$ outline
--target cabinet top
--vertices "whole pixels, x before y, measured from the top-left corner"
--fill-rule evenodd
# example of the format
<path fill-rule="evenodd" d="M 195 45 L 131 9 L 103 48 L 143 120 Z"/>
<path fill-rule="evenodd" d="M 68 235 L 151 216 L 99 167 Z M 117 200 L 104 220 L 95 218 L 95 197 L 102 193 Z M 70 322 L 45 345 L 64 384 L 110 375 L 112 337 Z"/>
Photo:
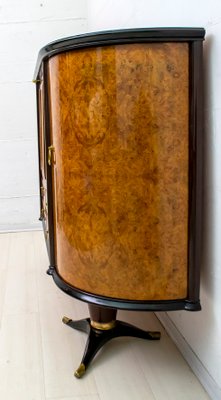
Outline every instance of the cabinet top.
<path fill-rule="evenodd" d="M 104 31 L 83 34 L 59 39 L 44 46 L 39 52 L 34 75 L 34 80 L 38 80 L 39 71 L 43 61 L 59 53 L 81 48 L 130 43 L 155 42 L 174 42 L 185 41 L 189 42 L 199 40 L 204 40 L 205 34 L 205 28 L 177 28 L 153 28 L 131 29 Z"/>

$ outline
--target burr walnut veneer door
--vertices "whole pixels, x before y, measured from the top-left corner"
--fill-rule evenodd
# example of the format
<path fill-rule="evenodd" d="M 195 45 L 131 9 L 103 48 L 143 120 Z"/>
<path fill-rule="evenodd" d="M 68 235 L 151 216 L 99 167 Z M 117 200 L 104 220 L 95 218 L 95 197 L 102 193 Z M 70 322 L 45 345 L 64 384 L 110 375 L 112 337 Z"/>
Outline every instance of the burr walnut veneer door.
<path fill-rule="evenodd" d="M 50 119 L 51 142 L 54 147 L 55 159 L 53 166 L 54 216 L 54 227 L 56 234 L 55 249 L 57 270 L 61 278 L 73 287 L 89 293 L 114 298 L 141 301 L 186 299 L 188 292 L 188 241 L 189 155 L 189 44 L 185 42 L 121 44 L 68 51 L 49 57 L 47 71 Z"/>

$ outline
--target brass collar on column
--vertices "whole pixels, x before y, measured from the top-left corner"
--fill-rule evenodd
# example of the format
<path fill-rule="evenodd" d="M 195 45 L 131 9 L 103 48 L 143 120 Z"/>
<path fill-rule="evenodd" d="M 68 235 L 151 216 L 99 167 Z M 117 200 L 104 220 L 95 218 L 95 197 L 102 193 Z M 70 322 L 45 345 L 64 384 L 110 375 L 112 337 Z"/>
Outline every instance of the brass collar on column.
<path fill-rule="evenodd" d="M 100 330 L 109 330 L 114 328 L 116 324 L 116 321 L 115 320 L 105 323 L 98 322 L 91 320 L 90 323 L 93 329 L 94 328 Z"/>

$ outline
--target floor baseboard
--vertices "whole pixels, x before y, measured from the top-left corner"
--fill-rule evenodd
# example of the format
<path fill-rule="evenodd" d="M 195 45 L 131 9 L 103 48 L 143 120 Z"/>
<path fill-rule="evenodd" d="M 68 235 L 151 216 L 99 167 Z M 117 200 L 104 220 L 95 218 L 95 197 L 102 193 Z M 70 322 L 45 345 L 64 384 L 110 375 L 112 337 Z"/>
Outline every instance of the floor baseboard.
<path fill-rule="evenodd" d="M 174 342 L 181 353 L 205 389 L 208 394 L 211 398 L 211 400 L 221 400 L 221 390 L 200 360 L 186 341 L 185 339 L 172 321 L 166 312 L 155 313 L 157 317 L 160 321 L 171 338 Z"/>
<path fill-rule="evenodd" d="M 44 229 L 38 224 L 39 225 L 34 225 L 30 227 L 23 226 L 15 227 L 11 227 L 13 228 L 8 227 L 0 228 L 0 234 L 16 233 L 21 232 L 42 231 L 40 230 Z"/>

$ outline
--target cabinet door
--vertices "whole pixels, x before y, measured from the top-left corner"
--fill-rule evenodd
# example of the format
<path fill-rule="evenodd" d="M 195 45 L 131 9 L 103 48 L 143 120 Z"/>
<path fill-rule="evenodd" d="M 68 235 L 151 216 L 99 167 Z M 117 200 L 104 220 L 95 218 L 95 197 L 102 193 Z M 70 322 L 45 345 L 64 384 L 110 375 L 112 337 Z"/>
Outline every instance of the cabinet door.
<path fill-rule="evenodd" d="M 57 55 L 49 60 L 49 104 L 52 141 L 56 156 L 56 163 L 53 167 L 53 184 L 55 195 L 56 257 L 58 272 L 63 279 L 74 287 L 98 295 L 136 301 L 155 301 L 185 299 L 188 294 L 188 208 L 189 116 L 189 43 L 144 43 L 83 49 Z"/>

